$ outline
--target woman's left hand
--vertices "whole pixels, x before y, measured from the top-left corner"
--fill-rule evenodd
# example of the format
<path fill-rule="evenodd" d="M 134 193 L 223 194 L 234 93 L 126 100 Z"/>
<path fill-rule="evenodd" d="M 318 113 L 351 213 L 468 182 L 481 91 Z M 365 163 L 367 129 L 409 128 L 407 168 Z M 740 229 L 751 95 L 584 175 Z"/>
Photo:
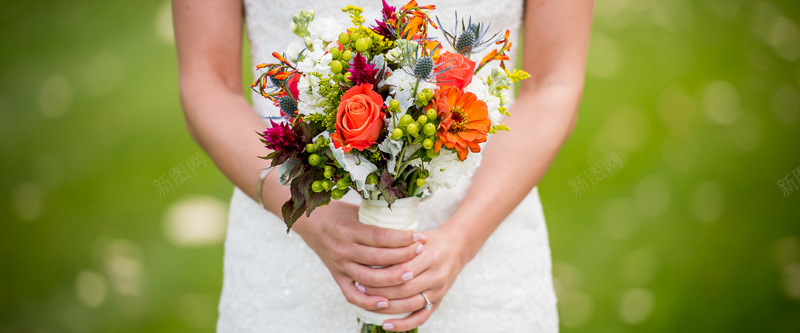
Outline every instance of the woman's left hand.
<path fill-rule="evenodd" d="M 427 237 L 427 243 L 423 252 L 410 261 L 395 266 L 401 266 L 403 270 L 417 273 L 413 278 L 401 284 L 392 287 L 376 288 L 366 287 L 364 291 L 367 295 L 376 296 L 383 296 L 389 299 L 389 307 L 375 312 L 384 313 L 401 313 L 414 312 L 406 318 L 387 320 L 382 324 L 383 330 L 399 332 L 407 331 L 418 327 L 425 323 L 431 315 L 438 307 L 446 294 L 467 262 L 464 255 L 464 246 L 455 233 L 436 229 L 424 232 Z M 425 310 L 426 301 L 421 294 L 423 291 L 433 305 L 430 310 Z"/>

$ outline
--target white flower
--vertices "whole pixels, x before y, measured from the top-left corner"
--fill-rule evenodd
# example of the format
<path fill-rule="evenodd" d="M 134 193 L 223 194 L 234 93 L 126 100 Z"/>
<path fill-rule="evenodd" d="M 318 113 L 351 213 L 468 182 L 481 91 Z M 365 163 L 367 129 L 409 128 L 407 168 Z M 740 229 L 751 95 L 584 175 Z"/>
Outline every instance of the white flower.
<path fill-rule="evenodd" d="M 308 30 L 312 37 L 317 37 L 322 41 L 330 43 L 338 39 L 339 34 L 343 31 L 343 26 L 339 24 L 333 19 L 328 17 L 319 18 L 311 22 L 308 27 Z"/>
<path fill-rule="evenodd" d="M 293 42 L 288 45 L 286 50 L 285 53 L 285 58 L 290 61 L 293 62 L 296 60 L 302 50 L 305 49 L 304 45 L 298 42 Z"/>
<path fill-rule="evenodd" d="M 323 96 L 320 95 L 319 90 L 319 78 L 313 75 L 302 75 L 298 82 L 298 101 L 299 99 L 298 110 L 300 114 L 306 115 L 324 112 L 324 108 L 317 106 L 321 103 L 325 101 Z"/>
<path fill-rule="evenodd" d="M 385 79 L 385 83 L 391 86 L 390 93 L 394 94 L 394 99 L 397 99 L 400 104 L 402 110 L 406 110 L 413 105 L 415 101 L 414 88 L 417 83 L 417 79 L 413 76 L 408 74 L 401 67 L 393 72 L 389 77 Z M 433 91 L 436 89 L 436 85 L 425 81 L 420 81 L 417 90 L 418 93 L 427 87 Z"/>
<path fill-rule="evenodd" d="M 469 153 L 464 161 L 459 160 L 457 153 L 443 147 L 440 151 L 440 155 L 432 159 L 429 165 L 430 176 L 427 179 L 428 188 L 433 192 L 441 188 L 450 189 L 457 185 L 458 182 L 462 177 L 471 177 L 475 170 L 480 164 L 482 155 L 478 153 Z"/>

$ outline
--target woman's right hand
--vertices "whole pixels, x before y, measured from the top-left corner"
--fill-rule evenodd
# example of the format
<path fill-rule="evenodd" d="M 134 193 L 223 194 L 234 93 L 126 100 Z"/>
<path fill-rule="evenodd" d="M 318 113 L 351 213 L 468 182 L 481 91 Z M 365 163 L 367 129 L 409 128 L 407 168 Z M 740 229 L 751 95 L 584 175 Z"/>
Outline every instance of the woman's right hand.
<path fill-rule="evenodd" d="M 358 219 L 358 206 L 339 201 L 332 201 L 328 205 L 316 208 L 310 217 L 303 216 L 294 224 L 293 228 L 315 252 L 329 270 L 348 302 L 369 311 L 375 311 L 389 306 L 389 299 L 381 296 L 369 296 L 364 293 L 364 287 L 387 287 L 401 284 L 412 277 L 415 273 L 402 271 L 399 264 L 409 261 L 422 252 L 425 237 L 420 233 L 381 228 L 360 223 Z M 372 268 L 368 266 L 391 266 L 387 268 Z"/>

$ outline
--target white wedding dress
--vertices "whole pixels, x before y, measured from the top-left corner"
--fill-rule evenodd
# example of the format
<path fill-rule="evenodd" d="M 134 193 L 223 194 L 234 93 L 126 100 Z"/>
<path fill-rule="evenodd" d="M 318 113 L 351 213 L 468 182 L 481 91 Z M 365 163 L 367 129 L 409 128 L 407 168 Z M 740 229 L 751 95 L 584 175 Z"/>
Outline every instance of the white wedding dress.
<path fill-rule="evenodd" d="M 284 221 L 265 210 L 237 188 L 234 192 L 231 204 L 224 259 L 224 280 L 219 309 L 218 332 L 355 332 L 357 328 L 354 308 L 345 299 L 323 263 L 296 233 L 286 233 Z M 489 238 L 477 256 L 465 267 L 439 307 L 421 328 L 419 332 L 558 332 L 558 319 L 551 272 L 551 261 L 547 230 L 538 193 L 535 188 Z M 348 15 L 339 10 L 349 4 L 364 8 L 367 24 L 371 25 L 380 13 L 381 0 L 316 1 L 312 0 L 279 1 L 245 0 L 247 29 L 251 43 L 253 64 L 275 61 L 270 54 L 274 51 L 282 52 L 295 37 L 290 31 L 291 16 L 303 9 L 314 9 L 317 17 L 332 17 L 345 26 L 350 26 Z M 433 13 L 451 30 L 454 10 L 459 16 L 492 23 L 492 32 L 511 28 L 511 39 L 516 42 L 522 19 L 522 0 L 445 0 L 423 1 L 419 4 L 435 4 L 437 8 Z M 457 188 L 438 192 L 419 206 L 420 230 L 433 229 L 445 221 L 457 207 L 470 183 L 470 179 L 463 179 Z M 262 115 L 274 115 L 277 111 L 270 102 L 254 95 L 254 108 Z M 387 1 L 393 6 L 403 6 L 408 0 Z M 357 205 L 359 198 L 355 194 L 344 198 Z"/>

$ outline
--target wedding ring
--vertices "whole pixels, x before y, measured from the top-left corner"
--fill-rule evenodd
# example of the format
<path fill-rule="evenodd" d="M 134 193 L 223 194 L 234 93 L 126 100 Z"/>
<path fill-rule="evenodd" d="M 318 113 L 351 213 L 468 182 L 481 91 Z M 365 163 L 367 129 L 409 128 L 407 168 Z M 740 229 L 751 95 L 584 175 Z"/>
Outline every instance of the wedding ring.
<path fill-rule="evenodd" d="M 433 306 L 433 304 L 429 301 L 428 297 L 423 293 L 425 292 L 421 292 L 421 294 L 425 300 L 426 302 L 426 304 L 424 308 L 426 310 L 431 310 Z"/>

